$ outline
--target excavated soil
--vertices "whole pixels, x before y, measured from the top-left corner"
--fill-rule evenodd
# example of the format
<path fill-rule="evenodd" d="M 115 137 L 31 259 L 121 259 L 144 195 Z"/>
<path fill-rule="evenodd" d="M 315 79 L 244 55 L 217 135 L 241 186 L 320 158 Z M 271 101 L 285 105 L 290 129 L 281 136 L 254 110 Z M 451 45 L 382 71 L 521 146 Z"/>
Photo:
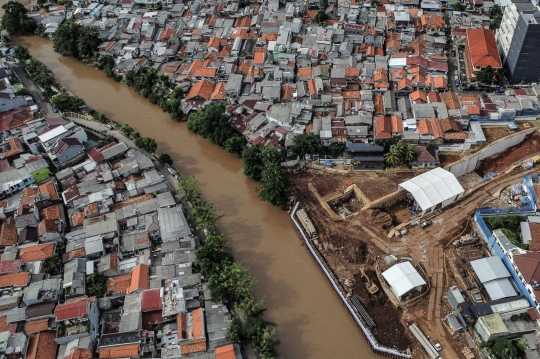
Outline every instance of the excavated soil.
<path fill-rule="evenodd" d="M 540 151 L 540 135 L 539 131 L 535 131 L 526 139 L 520 144 L 507 150 L 500 154 L 483 160 L 476 172 L 481 176 L 489 172 L 501 172 L 510 166 L 515 162 L 534 154 Z"/>

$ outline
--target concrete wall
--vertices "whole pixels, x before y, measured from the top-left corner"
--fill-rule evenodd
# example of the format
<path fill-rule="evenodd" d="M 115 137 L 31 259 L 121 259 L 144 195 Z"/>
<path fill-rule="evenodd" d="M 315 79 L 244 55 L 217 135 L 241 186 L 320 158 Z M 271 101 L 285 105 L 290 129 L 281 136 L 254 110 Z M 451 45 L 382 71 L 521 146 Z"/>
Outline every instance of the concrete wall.
<path fill-rule="evenodd" d="M 445 169 L 453 173 L 457 178 L 475 170 L 480 161 L 484 159 L 500 153 L 522 142 L 525 138 L 528 135 L 535 131 L 535 128 L 530 128 L 505 137 L 494 142 L 488 145 L 484 148 L 476 153 L 446 166 Z"/>

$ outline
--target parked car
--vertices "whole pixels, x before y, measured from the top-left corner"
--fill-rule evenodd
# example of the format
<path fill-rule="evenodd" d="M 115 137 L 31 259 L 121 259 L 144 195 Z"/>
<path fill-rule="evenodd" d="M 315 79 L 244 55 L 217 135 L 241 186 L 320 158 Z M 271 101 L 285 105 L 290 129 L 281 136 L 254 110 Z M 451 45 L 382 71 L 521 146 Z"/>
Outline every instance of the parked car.
<path fill-rule="evenodd" d="M 429 220 L 425 220 L 421 222 L 420 227 L 423 229 L 431 225 L 433 223 Z"/>
<path fill-rule="evenodd" d="M 58 113 L 59 112 L 58 109 L 57 109 L 54 107 L 52 107 L 52 111 L 55 113 Z"/>
<path fill-rule="evenodd" d="M 434 340 L 433 339 L 432 344 L 436 350 L 437 351 L 441 351 L 442 349 L 441 344 Z"/>
<path fill-rule="evenodd" d="M 456 51 L 455 50 L 451 50 L 451 56 L 454 57 L 456 56 Z"/>

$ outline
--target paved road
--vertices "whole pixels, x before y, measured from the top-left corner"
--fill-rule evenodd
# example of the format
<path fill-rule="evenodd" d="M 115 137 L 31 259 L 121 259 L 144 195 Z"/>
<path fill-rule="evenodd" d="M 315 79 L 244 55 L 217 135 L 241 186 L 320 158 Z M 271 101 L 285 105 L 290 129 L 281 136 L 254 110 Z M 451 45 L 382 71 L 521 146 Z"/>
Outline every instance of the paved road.
<path fill-rule="evenodd" d="M 27 74 L 25 70 L 19 65 L 15 63 L 11 63 L 11 67 L 16 75 L 19 79 L 24 87 L 30 92 L 35 104 L 39 107 L 44 117 L 48 118 L 55 117 L 59 117 L 59 115 L 54 113 L 49 103 L 45 101 L 40 91 L 30 79 Z"/>

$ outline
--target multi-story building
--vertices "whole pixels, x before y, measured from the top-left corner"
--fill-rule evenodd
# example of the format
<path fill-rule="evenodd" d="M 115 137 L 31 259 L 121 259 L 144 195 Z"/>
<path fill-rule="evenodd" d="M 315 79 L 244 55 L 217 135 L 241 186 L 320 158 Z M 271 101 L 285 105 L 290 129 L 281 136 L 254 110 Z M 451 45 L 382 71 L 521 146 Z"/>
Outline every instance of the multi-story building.
<path fill-rule="evenodd" d="M 502 65 L 498 54 L 493 31 L 480 28 L 482 29 L 467 29 L 466 53 L 467 71 L 470 81 L 476 81 L 476 74 L 489 66 L 496 70 L 501 69 Z"/>
<path fill-rule="evenodd" d="M 506 71 L 506 75 L 510 83 L 531 82 L 538 82 L 540 79 L 540 66 L 537 65 L 537 60 L 540 55 L 540 12 L 530 0 L 512 0 L 508 2 L 504 12 L 500 27 L 497 31 L 495 36 L 502 63 Z"/>

